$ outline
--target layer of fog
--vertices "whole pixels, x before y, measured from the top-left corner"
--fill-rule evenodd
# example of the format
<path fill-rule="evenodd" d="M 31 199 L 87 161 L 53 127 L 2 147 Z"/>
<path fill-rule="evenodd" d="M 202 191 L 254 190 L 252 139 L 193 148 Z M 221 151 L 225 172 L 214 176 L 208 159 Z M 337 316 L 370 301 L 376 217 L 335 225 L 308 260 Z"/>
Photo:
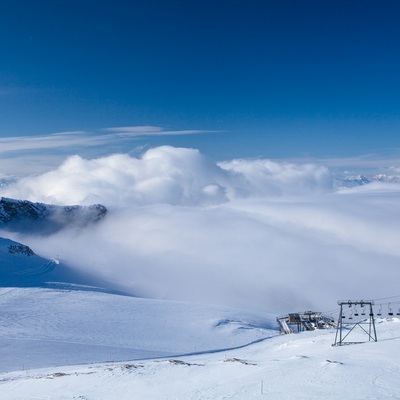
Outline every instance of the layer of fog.
<path fill-rule="evenodd" d="M 118 154 L 89 161 L 73 155 L 57 169 L 39 176 L 25 178 L 6 188 L 1 189 L 0 195 L 56 204 L 80 204 L 103 203 L 109 208 L 109 214 L 101 223 L 84 229 L 69 229 L 47 237 L 14 234 L 13 238 L 29 245 L 40 255 L 58 258 L 77 269 L 98 276 L 121 290 L 140 296 L 201 302 L 280 312 L 302 310 L 310 308 L 321 310 L 335 309 L 337 299 L 378 298 L 398 294 L 400 225 L 400 189 L 397 185 L 372 184 L 359 189 L 335 191 L 328 169 L 310 164 L 277 163 L 266 160 L 237 160 L 216 164 L 195 150 L 163 147 L 147 151 L 140 159 Z"/>

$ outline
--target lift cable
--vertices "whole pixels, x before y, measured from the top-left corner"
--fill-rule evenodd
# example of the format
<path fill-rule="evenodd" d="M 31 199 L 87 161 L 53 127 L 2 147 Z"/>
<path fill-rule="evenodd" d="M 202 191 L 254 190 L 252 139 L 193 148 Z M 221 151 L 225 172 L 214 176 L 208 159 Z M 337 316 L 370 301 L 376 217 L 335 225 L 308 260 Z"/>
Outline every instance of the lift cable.
<path fill-rule="evenodd" d="M 397 298 L 399 298 L 399 302 L 400 300 L 400 295 L 395 295 L 397 296 L 392 296 L 383 298 L 373 299 L 374 301 L 387 300 Z"/>

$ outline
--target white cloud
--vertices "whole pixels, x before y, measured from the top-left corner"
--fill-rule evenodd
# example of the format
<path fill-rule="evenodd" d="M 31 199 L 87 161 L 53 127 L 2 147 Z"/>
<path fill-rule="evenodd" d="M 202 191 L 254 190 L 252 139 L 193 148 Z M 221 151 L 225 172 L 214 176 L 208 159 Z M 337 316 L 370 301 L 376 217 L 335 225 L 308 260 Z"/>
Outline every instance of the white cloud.
<path fill-rule="evenodd" d="M 15 185 L 4 189 L 4 196 L 19 198 L 58 204 L 89 204 L 95 202 L 100 202 L 106 205 L 144 205 L 160 203 L 188 206 L 218 204 L 235 199 L 286 194 L 299 195 L 312 192 L 325 192 L 330 190 L 332 185 L 329 171 L 325 168 L 309 164 L 297 165 L 286 163 L 277 163 L 267 160 L 239 160 L 226 163 L 217 164 L 203 155 L 197 150 L 163 146 L 146 151 L 139 159 L 125 154 L 117 154 L 101 158 L 89 160 L 76 156 L 70 157 L 57 169 L 38 176 L 22 179 Z"/>
<path fill-rule="evenodd" d="M 99 129 L 92 131 L 71 131 L 40 135 L 0 137 L 0 176 L 22 176 L 35 173 L 39 174 L 54 168 L 70 154 L 85 154 L 98 155 L 109 151 L 112 147 L 114 152 L 121 152 L 134 151 L 138 147 L 137 140 L 141 138 L 168 136 L 174 136 L 197 135 L 209 133 L 220 133 L 216 131 L 184 130 L 168 130 L 160 127 L 148 126 L 130 126 Z M 39 157 L 42 162 L 37 162 Z"/>
<path fill-rule="evenodd" d="M 90 146 L 110 144 L 116 139 L 120 140 L 127 139 L 138 138 L 146 136 L 165 136 L 188 135 L 210 133 L 209 131 L 189 130 L 166 130 L 160 127 L 146 126 L 134 126 L 130 127 L 125 127 L 105 128 L 98 131 L 91 132 L 85 131 L 72 131 L 62 132 L 45 135 L 20 136 L 0 138 L 0 154 L 4 153 L 31 150 L 29 151 L 49 149 L 57 149 L 61 147 Z"/>
<path fill-rule="evenodd" d="M 59 233 L 49 237 L 19 237 L 39 254 L 51 257 L 58 255 L 64 262 L 111 282 L 113 286 L 139 296 L 219 304 L 277 312 L 284 312 L 308 309 L 327 310 L 336 308 L 336 300 L 343 298 L 379 298 L 398 293 L 398 285 L 400 253 L 398 246 L 400 238 L 400 212 L 387 206 L 383 197 L 379 205 L 358 194 L 349 203 L 346 197 L 333 195 L 303 198 L 301 202 L 281 198 L 237 201 L 213 207 L 186 207 L 166 205 L 152 205 L 112 210 L 101 224 L 83 231 L 72 230 Z"/>
<path fill-rule="evenodd" d="M 152 126 L 130 126 L 126 127 L 119 127 L 107 128 L 103 129 L 103 130 L 114 134 L 119 137 L 123 137 L 124 136 L 129 137 L 160 136 L 172 136 L 195 135 L 209 133 L 219 133 L 219 131 L 190 130 L 166 130 L 160 127 Z"/>
<path fill-rule="evenodd" d="M 400 252 L 398 244 L 400 240 L 400 190 L 397 185 L 390 186 L 391 190 L 382 190 L 382 185 L 367 185 L 362 188 L 336 192 L 332 188 L 328 169 L 311 164 L 278 163 L 267 160 L 237 160 L 216 164 L 196 150 L 165 146 L 148 150 L 139 159 L 122 154 L 89 160 L 76 156 L 68 158 L 60 167 L 40 176 L 21 179 L 18 183 L 2 190 L 0 195 L 61 204 L 86 204 L 97 202 L 105 203 L 111 211 L 100 224 L 83 230 L 68 230 L 47 237 L 19 236 L 13 237 L 32 247 L 38 254 L 50 257 L 58 256 L 65 262 L 80 270 L 94 274 L 110 282 L 116 287 L 136 295 L 223 304 L 275 312 L 288 312 L 313 308 L 321 311 L 336 307 L 336 300 L 343 298 L 379 298 L 397 294 L 398 287 Z"/>
<path fill-rule="evenodd" d="M 50 135 L 30 136 L 21 136 L 0 138 L 0 154 L 11 152 L 40 150 L 57 148 L 67 146 L 73 146 L 87 143 L 90 139 L 87 133 L 82 131 L 69 132 L 55 133 Z"/>
<path fill-rule="evenodd" d="M 332 179 L 327 168 L 310 163 L 306 164 L 296 164 L 285 162 L 276 162 L 269 160 L 260 159 L 256 160 L 234 160 L 230 162 L 225 162 L 218 164 L 224 169 L 238 174 L 245 177 L 250 193 L 256 193 L 260 195 L 283 194 L 299 194 L 321 192 L 326 192 L 332 189 Z"/>
<path fill-rule="evenodd" d="M 313 157 L 295 158 L 286 160 L 293 163 L 308 162 L 313 164 L 322 165 L 336 170 L 343 171 L 348 170 L 352 173 L 364 173 L 375 174 L 385 172 L 385 171 L 392 172 L 400 169 L 400 149 L 392 148 L 386 155 L 384 151 L 382 151 L 378 154 L 362 154 L 357 156 L 347 157 L 339 157 L 335 158 L 329 157 L 321 158 Z"/>

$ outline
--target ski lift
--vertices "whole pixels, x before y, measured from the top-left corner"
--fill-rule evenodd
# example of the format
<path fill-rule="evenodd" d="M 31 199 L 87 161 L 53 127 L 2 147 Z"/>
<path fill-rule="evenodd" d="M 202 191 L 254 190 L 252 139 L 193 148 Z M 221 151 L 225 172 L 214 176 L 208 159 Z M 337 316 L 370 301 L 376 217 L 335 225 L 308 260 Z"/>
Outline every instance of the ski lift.
<path fill-rule="evenodd" d="M 361 315 L 364 316 L 366 315 L 365 309 L 365 305 L 364 304 L 360 305 L 362 306 Z"/>
<path fill-rule="evenodd" d="M 397 313 L 395 314 L 398 315 L 400 316 L 400 308 L 399 308 Z"/>
<path fill-rule="evenodd" d="M 350 320 L 353 319 L 353 311 L 352 311 L 349 317 Z"/>
<path fill-rule="evenodd" d="M 359 314 L 357 308 L 355 308 L 354 312 L 354 316 L 359 316 Z"/>
<path fill-rule="evenodd" d="M 380 305 L 380 308 L 377 314 L 379 316 L 383 315 L 382 314 L 382 305 Z"/>
<path fill-rule="evenodd" d="M 390 306 L 390 302 L 388 305 L 388 314 L 389 316 L 393 316 L 393 314 L 392 310 Z"/>

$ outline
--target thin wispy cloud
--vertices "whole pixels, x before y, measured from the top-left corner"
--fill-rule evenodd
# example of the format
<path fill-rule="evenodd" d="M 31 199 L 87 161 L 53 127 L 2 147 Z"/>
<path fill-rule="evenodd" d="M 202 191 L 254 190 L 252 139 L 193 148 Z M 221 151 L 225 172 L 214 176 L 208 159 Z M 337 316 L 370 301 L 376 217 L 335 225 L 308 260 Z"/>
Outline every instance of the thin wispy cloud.
<path fill-rule="evenodd" d="M 392 148 L 388 150 L 383 149 L 379 152 L 366 154 L 361 154 L 348 157 L 326 157 L 322 158 L 316 157 L 288 158 L 287 161 L 295 163 L 306 162 L 314 163 L 320 165 L 324 165 L 329 168 L 338 169 L 345 171 L 347 169 L 351 171 L 371 171 L 375 170 L 378 171 L 382 169 L 389 169 L 393 171 L 396 169 L 400 172 L 400 148 Z"/>
<path fill-rule="evenodd" d="M 114 154 L 132 151 L 138 148 L 143 148 L 143 144 L 137 143 L 141 139 L 153 137 L 215 134 L 219 131 L 183 130 L 168 130 L 160 127 L 150 126 L 131 126 L 125 127 L 104 128 L 91 131 L 82 130 L 61 132 L 43 135 L 0 137 L 0 176 L 9 174 L 22 175 L 29 173 L 43 173 L 48 166 L 55 167 L 60 164 L 71 154 L 82 155 L 89 153 L 91 157 L 96 157 L 96 154 L 110 153 L 110 148 Z M 37 162 L 39 153 L 41 162 Z"/>
<path fill-rule="evenodd" d="M 77 145 L 87 144 L 90 139 L 89 133 L 82 131 L 74 131 L 72 132 L 64 132 L 47 135 L 27 136 L 20 136 L 0 138 L 0 154 L 2 153 L 17 152 L 22 151 L 26 153 L 27 150 L 35 151 L 40 150 L 44 150 L 63 147 L 69 147 Z"/>
<path fill-rule="evenodd" d="M 189 130 L 174 130 L 170 131 L 159 127 L 145 126 L 133 126 L 131 127 L 122 127 L 106 128 L 94 131 L 71 131 L 48 134 L 49 135 L 23 136 L 19 136 L 0 138 L 0 153 L 57 148 L 64 147 L 85 146 L 105 145 L 118 139 L 121 140 L 126 139 L 139 138 L 147 136 L 166 136 L 189 135 L 211 133 L 211 131 Z"/>
<path fill-rule="evenodd" d="M 122 127 L 106 128 L 102 130 L 108 132 L 118 135 L 118 137 L 122 137 L 125 135 L 129 137 L 159 136 L 173 136 L 194 135 L 214 133 L 222 133 L 219 131 L 195 130 L 166 130 L 160 127 L 152 126 L 130 126 L 126 127 Z"/>

